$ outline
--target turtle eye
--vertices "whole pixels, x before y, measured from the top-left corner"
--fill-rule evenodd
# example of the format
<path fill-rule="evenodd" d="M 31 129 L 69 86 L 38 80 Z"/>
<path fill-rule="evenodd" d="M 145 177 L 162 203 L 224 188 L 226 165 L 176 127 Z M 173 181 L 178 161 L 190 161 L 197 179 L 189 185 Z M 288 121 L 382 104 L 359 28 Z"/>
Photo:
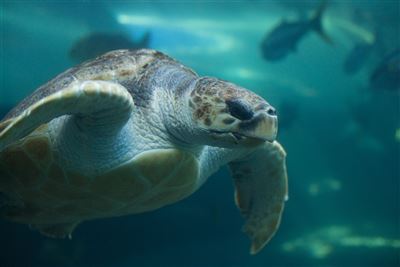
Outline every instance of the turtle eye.
<path fill-rule="evenodd" d="M 230 115 L 231 115 L 236 118 L 242 120 L 248 120 L 252 118 L 254 114 L 254 113 L 251 108 L 247 103 L 242 100 L 238 99 L 229 99 L 231 100 L 226 100 L 226 104 L 228 108 Z"/>

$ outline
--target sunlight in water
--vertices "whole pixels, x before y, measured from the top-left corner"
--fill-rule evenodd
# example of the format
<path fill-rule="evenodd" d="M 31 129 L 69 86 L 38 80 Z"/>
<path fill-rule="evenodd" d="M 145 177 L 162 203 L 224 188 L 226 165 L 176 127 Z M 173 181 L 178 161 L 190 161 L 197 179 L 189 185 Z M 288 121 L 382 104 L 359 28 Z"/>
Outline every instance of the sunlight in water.
<path fill-rule="evenodd" d="M 266 29 L 266 25 L 273 25 L 276 21 L 277 17 L 273 16 L 254 17 L 253 15 L 250 21 L 248 17 L 245 21 L 236 18 L 234 19 L 209 18 L 199 17 L 200 18 L 192 17 L 188 18 L 184 17 L 177 18 L 165 17 L 150 14 L 146 15 L 140 14 L 121 14 L 121 13 L 116 16 L 118 23 L 125 25 L 138 25 L 152 27 L 159 26 L 167 28 L 171 27 L 191 29 L 206 29 L 226 31 L 231 30 L 235 32 L 240 31 L 260 31 L 264 32 Z"/>
<path fill-rule="evenodd" d="M 354 234 L 350 227 L 333 225 L 322 229 L 291 241 L 285 242 L 282 247 L 283 250 L 287 252 L 297 252 L 304 251 L 308 252 L 311 257 L 318 259 L 322 259 L 327 257 L 333 253 L 335 248 L 346 247 L 361 247 L 369 249 L 384 248 L 389 248 L 400 249 L 400 239 L 391 239 L 380 236 L 365 236 Z"/>
<path fill-rule="evenodd" d="M 330 192 L 336 192 L 340 190 L 341 190 L 342 186 L 341 181 L 338 180 L 333 178 L 327 177 L 329 178 L 324 178 L 316 182 L 310 183 L 308 187 L 308 193 L 312 196 L 318 196 L 318 195 Z"/>
<path fill-rule="evenodd" d="M 169 47 L 165 48 L 169 53 L 190 55 L 193 54 L 202 54 L 207 53 L 212 54 L 231 51 L 236 49 L 240 44 L 240 42 L 234 35 L 226 33 L 226 31 L 218 30 L 219 22 L 217 21 L 197 19 L 185 19 L 175 20 L 170 18 L 168 19 L 156 16 L 132 15 L 119 14 L 117 17 L 118 22 L 123 25 L 135 25 L 149 27 L 153 27 L 175 29 L 185 34 L 194 38 L 190 43 L 184 42 L 173 47 Z M 202 44 L 196 44 L 196 40 L 202 40 Z"/>
<path fill-rule="evenodd" d="M 395 140 L 399 142 L 400 142 L 400 128 L 398 128 L 395 133 Z"/>
<path fill-rule="evenodd" d="M 364 41 L 371 44 L 375 41 L 375 37 L 373 33 L 370 31 L 354 23 L 349 20 L 341 18 L 332 18 L 332 23 L 336 25 L 336 27 L 337 27 L 354 36 L 355 36 Z"/>
<path fill-rule="evenodd" d="M 277 90 L 281 90 L 286 91 L 302 97 L 308 98 L 312 98 L 318 96 L 318 93 L 316 89 L 310 86 L 299 79 L 287 76 L 283 74 L 270 73 L 261 71 L 247 67 L 232 67 L 230 68 L 226 68 L 226 71 L 224 72 L 224 76 L 230 79 L 234 79 L 238 78 L 243 79 L 247 79 L 255 81 L 264 81 L 265 85 L 271 88 L 275 88 Z"/>

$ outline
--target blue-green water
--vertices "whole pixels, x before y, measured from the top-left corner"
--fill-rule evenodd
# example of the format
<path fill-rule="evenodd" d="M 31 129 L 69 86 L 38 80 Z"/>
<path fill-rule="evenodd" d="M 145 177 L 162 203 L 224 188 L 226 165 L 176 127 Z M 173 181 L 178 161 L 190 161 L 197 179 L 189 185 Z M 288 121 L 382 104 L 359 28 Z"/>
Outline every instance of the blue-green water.
<path fill-rule="evenodd" d="M 59 240 L 49 239 L 23 225 L 0 221 L 0 266 L 400 266 L 400 91 L 370 88 L 369 77 L 384 56 L 400 46 L 400 7 L 397 1 L 331 1 L 323 17 L 324 29 L 334 43 L 327 44 L 313 32 L 305 36 L 290 55 L 278 62 L 269 62 L 261 57 L 260 42 L 284 17 L 291 21 L 306 17 L 320 1 L 221 1 L 116 1 L 112 2 L 84 1 L 1 1 L 0 6 L 1 18 L 0 111 L 2 116 L 12 107 L 39 86 L 76 63 L 69 55 L 69 51 L 80 38 L 92 32 L 121 32 L 134 42 L 150 31 L 150 47 L 166 53 L 192 68 L 201 75 L 214 76 L 233 82 L 256 92 L 277 108 L 281 124 L 278 139 L 288 152 L 289 197 L 279 231 L 262 252 L 255 256 L 248 255 L 249 241 L 240 230 L 244 222 L 233 202 L 233 183 L 226 168 L 211 177 L 201 189 L 186 200 L 151 213 L 85 222 L 74 232 L 72 240 Z M 357 42 L 371 42 L 377 36 L 379 44 L 356 74 L 349 75 L 342 69 L 346 56 Z"/>

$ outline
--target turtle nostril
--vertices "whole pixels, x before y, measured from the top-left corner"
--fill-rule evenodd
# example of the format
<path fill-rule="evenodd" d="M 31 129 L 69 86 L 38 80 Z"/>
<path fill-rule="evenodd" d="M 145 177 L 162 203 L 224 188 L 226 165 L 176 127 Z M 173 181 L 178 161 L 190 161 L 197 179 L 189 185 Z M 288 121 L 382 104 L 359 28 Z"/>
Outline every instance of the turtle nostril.
<path fill-rule="evenodd" d="M 267 114 L 271 116 L 276 116 L 276 110 L 274 108 L 270 107 L 267 109 Z"/>

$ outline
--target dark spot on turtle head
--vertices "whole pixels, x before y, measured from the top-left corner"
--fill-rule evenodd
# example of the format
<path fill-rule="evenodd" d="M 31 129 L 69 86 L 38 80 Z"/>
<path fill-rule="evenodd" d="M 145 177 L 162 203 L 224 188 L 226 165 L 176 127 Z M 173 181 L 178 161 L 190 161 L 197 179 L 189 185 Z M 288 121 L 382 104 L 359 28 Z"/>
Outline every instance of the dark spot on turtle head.
<path fill-rule="evenodd" d="M 203 117 L 204 113 L 205 112 L 201 109 L 197 109 L 195 112 L 195 117 L 199 119 Z"/>
<path fill-rule="evenodd" d="M 193 100 L 196 104 L 197 103 L 201 102 L 202 98 L 198 96 L 195 96 Z"/>
<path fill-rule="evenodd" d="M 147 68 L 149 65 L 149 63 L 147 63 L 143 65 L 142 68 Z"/>
<path fill-rule="evenodd" d="M 207 117 L 204 121 L 205 125 L 210 126 L 212 122 L 211 121 L 209 117 Z"/>
<path fill-rule="evenodd" d="M 232 124 L 235 120 L 236 119 L 230 118 L 225 118 L 223 121 L 224 124 Z"/>
<path fill-rule="evenodd" d="M 209 89 L 205 91 L 205 95 L 211 96 L 214 95 L 215 91 L 216 90 L 212 90 L 210 87 Z"/>
<path fill-rule="evenodd" d="M 211 105 L 207 103 L 207 104 L 202 107 L 203 111 L 206 113 L 210 113 L 211 109 Z"/>
<path fill-rule="evenodd" d="M 132 71 L 130 70 L 124 69 L 126 70 L 123 70 L 119 72 L 119 76 L 128 76 L 132 74 Z"/>
<path fill-rule="evenodd" d="M 164 56 L 164 54 L 158 51 L 154 51 L 154 56 L 158 57 L 163 56 Z"/>
<path fill-rule="evenodd" d="M 221 98 L 217 97 L 216 96 L 213 100 L 217 103 L 222 103 L 223 101 Z"/>

